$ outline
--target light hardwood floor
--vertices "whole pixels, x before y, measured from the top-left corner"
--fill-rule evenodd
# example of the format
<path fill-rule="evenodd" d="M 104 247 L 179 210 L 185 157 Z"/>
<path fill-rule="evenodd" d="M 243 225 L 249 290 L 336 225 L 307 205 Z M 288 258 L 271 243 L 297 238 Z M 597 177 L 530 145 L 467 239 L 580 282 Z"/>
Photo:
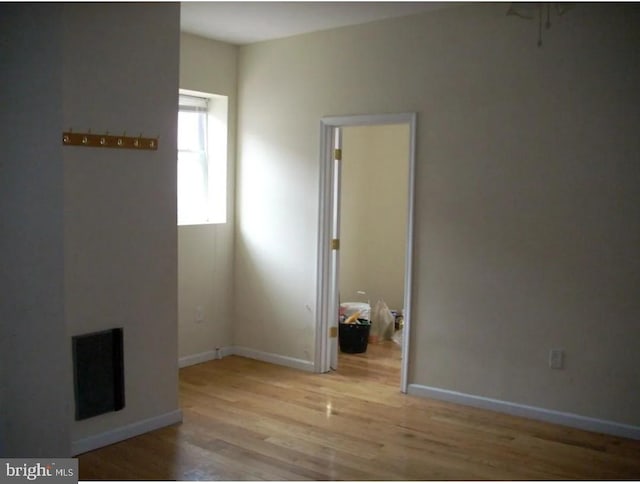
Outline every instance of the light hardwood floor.
<path fill-rule="evenodd" d="M 341 355 L 339 372 L 316 375 L 233 356 L 180 370 L 180 391 L 184 422 L 82 455 L 79 459 L 81 480 L 476 480 L 550 480 L 571 479 L 594 480 L 640 479 L 640 442 L 592 433 L 448 403 L 404 395 L 399 392 L 400 351 L 392 342 L 369 346 L 365 354 Z"/>

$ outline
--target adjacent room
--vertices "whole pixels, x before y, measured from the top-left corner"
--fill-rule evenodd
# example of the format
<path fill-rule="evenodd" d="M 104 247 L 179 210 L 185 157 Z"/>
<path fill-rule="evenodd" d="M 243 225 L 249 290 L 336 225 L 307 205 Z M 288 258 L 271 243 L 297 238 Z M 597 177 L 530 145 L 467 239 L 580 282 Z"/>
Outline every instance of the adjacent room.
<path fill-rule="evenodd" d="M 348 126 L 341 129 L 341 159 L 336 162 L 341 173 L 336 191 L 339 196 L 338 224 L 339 228 L 339 269 L 337 273 L 340 314 L 343 323 L 339 325 L 339 354 L 366 353 L 370 345 L 377 345 L 370 358 L 379 357 L 397 359 L 401 352 L 404 324 L 405 282 L 409 188 L 410 140 L 410 126 L 406 124 Z M 356 326 L 344 325 L 350 319 Z M 358 325 L 359 320 L 365 322 L 364 327 Z M 396 384 L 401 380 L 398 372 Z"/>
<path fill-rule="evenodd" d="M 638 479 L 640 475 L 640 297 L 640 89 L 640 8 L 635 4 L 359 2 L 166 2 L 0 4 L 1 124 L 4 155 L 0 163 L 2 280 L 0 358 L 0 456 L 79 456 L 81 479 L 224 480 Z M 115 401 L 78 413 L 81 365 L 97 351 L 78 356 L 84 336 L 111 334 L 114 378 Z M 339 340 L 340 303 L 366 303 L 371 322 L 365 352 L 338 352 L 337 370 L 326 371 Z M 344 127 L 340 178 L 326 166 L 325 122 L 345 116 L 410 116 L 412 123 Z M 339 243 L 325 237 L 332 190 L 340 194 Z M 329 259 L 339 261 L 338 278 L 326 278 Z"/>

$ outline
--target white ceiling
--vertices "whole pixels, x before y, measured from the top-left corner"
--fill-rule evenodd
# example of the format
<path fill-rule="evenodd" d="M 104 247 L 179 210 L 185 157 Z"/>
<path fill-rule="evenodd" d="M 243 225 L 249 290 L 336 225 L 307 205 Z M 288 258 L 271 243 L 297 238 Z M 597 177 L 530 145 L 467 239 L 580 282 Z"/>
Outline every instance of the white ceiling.
<path fill-rule="evenodd" d="M 325 2 L 321 1 L 307 2 L 298 1 L 280 2 L 269 2 L 224 1 L 220 2 L 181 2 L 181 30 L 202 36 L 235 44 L 245 44 L 344 26 L 369 22 L 386 18 L 409 15 L 429 10 L 441 9 L 452 4 L 448 2 L 368 2 L 361 1 Z"/>

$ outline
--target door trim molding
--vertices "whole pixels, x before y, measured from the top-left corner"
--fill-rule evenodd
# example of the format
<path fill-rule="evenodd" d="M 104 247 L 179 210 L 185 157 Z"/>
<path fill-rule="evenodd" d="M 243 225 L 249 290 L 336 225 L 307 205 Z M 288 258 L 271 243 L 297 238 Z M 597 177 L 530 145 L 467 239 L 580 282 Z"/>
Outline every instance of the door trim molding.
<path fill-rule="evenodd" d="M 329 328 L 330 280 L 331 276 L 330 263 L 330 245 L 332 214 L 331 191 L 333 180 L 332 146 L 333 130 L 338 127 L 401 124 L 408 124 L 410 133 L 408 180 L 408 205 L 406 241 L 404 307 L 404 327 L 402 343 L 401 381 L 400 388 L 403 393 L 407 393 L 408 383 L 408 368 L 411 355 L 409 342 L 411 331 L 414 215 L 416 143 L 417 112 L 402 113 L 331 116 L 323 117 L 320 121 L 319 196 L 319 203 L 316 305 L 316 331 L 315 338 L 314 371 L 319 374 L 329 371 L 330 359 Z"/>

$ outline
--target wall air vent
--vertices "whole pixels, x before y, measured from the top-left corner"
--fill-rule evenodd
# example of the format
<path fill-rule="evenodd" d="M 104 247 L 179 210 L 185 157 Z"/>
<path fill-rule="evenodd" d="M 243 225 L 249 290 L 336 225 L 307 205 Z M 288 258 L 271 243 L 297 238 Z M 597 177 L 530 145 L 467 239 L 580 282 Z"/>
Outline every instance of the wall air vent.
<path fill-rule="evenodd" d="M 121 410 L 125 406 L 124 389 L 123 332 L 123 328 L 115 328 L 109 330 L 74 336 L 72 338 L 75 404 L 75 420 L 82 420 L 109 412 Z"/>

